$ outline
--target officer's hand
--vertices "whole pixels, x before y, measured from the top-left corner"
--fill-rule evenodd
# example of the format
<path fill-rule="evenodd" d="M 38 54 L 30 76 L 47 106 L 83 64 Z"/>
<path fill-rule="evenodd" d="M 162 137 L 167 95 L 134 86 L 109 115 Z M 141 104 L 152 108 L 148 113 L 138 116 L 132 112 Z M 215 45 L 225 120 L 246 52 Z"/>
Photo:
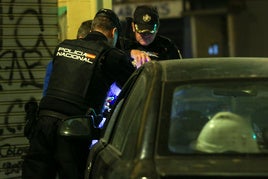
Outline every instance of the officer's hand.
<path fill-rule="evenodd" d="M 130 55 L 131 53 L 131 58 L 133 58 L 133 63 L 135 64 L 136 68 L 138 68 L 143 64 L 146 62 L 151 61 L 151 59 L 147 54 L 142 51 L 134 49 L 132 49 Z"/>

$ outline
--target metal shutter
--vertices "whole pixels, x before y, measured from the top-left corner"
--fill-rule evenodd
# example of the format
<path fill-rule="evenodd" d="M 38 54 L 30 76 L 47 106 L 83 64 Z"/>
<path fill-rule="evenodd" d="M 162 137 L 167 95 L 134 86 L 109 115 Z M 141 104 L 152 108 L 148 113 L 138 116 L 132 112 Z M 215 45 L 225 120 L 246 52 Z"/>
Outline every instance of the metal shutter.
<path fill-rule="evenodd" d="M 24 104 L 32 98 L 39 101 L 42 95 L 43 82 L 45 74 L 46 66 L 52 55 L 55 47 L 58 43 L 58 14 L 57 0 L 20 0 L 16 1 L 8 0 L 0 0 L 0 62 L 0 179 L 15 178 L 20 178 L 21 174 L 22 157 L 28 148 L 28 141 L 23 135 L 23 131 L 25 123 L 25 119 Z"/>

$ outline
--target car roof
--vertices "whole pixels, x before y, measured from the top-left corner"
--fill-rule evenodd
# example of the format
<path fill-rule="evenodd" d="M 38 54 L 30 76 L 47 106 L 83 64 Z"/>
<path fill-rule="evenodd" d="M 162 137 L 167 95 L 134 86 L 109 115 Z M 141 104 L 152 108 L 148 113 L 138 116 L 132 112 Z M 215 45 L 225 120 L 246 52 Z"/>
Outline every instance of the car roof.
<path fill-rule="evenodd" d="M 199 80 L 227 79 L 240 78 L 238 79 L 247 78 L 268 78 L 268 58 L 260 58 L 238 57 L 221 57 L 217 58 L 193 58 L 177 60 L 170 60 L 154 62 L 161 66 L 162 72 L 162 81 L 184 81 Z"/>

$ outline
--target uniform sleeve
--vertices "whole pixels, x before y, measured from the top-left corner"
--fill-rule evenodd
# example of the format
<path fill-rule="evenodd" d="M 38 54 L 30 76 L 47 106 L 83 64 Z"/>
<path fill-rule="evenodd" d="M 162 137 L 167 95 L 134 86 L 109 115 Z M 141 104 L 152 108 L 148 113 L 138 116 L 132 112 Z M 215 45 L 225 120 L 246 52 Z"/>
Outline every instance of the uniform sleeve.
<path fill-rule="evenodd" d="M 46 72 L 44 80 L 43 91 L 43 96 L 47 95 L 46 94 L 47 89 L 48 85 L 52 70 L 53 66 L 53 61 L 51 61 L 53 60 L 49 61 L 48 66 L 47 64 Z"/>
<path fill-rule="evenodd" d="M 169 46 L 168 51 L 170 60 L 171 59 L 181 59 L 182 58 L 179 50 L 175 44 L 174 42 L 170 41 L 169 42 Z"/>
<path fill-rule="evenodd" d="M 170 39 L 164 36 L 160 35 L 159 34 L 156 38 L 158 39 L 156 40 L 162 47 L 163 48 L 167 49 L 166 52 L 167 54 L 166 55 L 167 59 L 181 59 L 182 57 L 180 51 L 174 42 Z"/>
<path fill-rule="evenodd" d="M 104 72 L 109 76 L 117 83 L 119 87 L 122 87 L 128 79 L 136 69 L 132 64 L 131 61 L 126 54 L 122 50 L 116 49 L 114 49 L 109 52 L 104 60 L 103 67 Z"/>

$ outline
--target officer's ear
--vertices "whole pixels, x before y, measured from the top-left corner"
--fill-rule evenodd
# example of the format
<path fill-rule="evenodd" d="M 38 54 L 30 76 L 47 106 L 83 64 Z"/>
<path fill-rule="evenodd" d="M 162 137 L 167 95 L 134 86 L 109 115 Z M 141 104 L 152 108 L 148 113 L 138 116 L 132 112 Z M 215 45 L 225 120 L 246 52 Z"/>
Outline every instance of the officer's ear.
<path fill-rule="evenodd" d="M 135 32 L 135 26 L 134 22 L 131 23 L 132 29 L 132 31 Z"/>
<path fill-rule="evenodd" d="M 114 36 L 118 36 L 118 32 L 119 33 L 117 28 L 116 27 L 112 29 L 112 36 L 114 39 Z"/>
<path fill-rule="evenodd" d="M 113 46 L 116 46 L 117 40 L 118 42 L 119 34 L 118 29 L 117 28 L 113 28 L 112 31 L 111 35 L 113 40 Z"/>

